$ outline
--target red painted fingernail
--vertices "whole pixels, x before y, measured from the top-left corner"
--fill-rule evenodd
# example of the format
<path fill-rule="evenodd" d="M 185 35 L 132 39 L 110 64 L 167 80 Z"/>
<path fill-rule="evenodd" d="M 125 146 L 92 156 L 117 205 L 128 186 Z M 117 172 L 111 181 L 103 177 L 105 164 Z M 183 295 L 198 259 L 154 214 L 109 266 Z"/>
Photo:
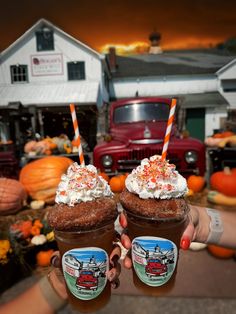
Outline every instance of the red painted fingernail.
<path fill-rule="evenodd" d="M 125 215 L 120 215 L 119 218 L 120 225 L 124 228 L 126 227 L 126 220 L 124 216 Z"/>
<path fill-rule="evenodd" d="M 185 237 L 181 239 L 181 243 L 180 244 L 181 248 L 185 250 L 189 249 L 190 245 L 190 239 L 187 237 Z"/>

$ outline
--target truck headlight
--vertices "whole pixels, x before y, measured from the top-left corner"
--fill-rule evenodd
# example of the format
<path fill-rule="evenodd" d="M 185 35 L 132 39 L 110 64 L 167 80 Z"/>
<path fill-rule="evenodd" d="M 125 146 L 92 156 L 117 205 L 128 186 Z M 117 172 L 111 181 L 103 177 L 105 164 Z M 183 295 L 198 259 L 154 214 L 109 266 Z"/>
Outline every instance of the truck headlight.
<path fill-rule="evenodd" d="M 197 159 L 198 161 L 198 156 L 196 152 L 194 151 L 189 151 L 185 153 L 185 159 L 188 164 L 192 164 L 196 163 Z"/>
<path fill-rule="evenodd" d="M 102 158 L 102 165 L 105 167 L 103 168 L 107 168 L 111 167 L 111 166 L 113 162 L 113 160 L 111 156 L 109 155 L 104 155 Z"/>

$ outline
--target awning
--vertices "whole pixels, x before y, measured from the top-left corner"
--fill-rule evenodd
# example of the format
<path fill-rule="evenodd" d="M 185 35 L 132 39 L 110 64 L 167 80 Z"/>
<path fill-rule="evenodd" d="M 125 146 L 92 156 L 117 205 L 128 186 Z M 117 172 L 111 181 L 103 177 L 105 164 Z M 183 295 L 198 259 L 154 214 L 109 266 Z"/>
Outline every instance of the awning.
<path fill-rule="evenodd" d="M 99 82 L 80 82 L 62 82 L 42 84 L 14 84 L 10 86 L 0 86 L 0 108 L 8 108 L 10 103 L 15 103 L 19 102 L 24 106 L 35 105 L 40 107 L 53 105 L 54 106 L 58 106 L 70 103 L 81 104 L 86 104 L 97 103 L 99 90 Z"/>
<path fill-rule="evenodd" d="M 178 98 L 179 100 L 179 104 L 184 108 L 200 108 L 221 107 L 227 107 L 229 104 L 225 98 L 218 92 L 212 92 L 210 93 L 185 94 L 173 96 Z"/>

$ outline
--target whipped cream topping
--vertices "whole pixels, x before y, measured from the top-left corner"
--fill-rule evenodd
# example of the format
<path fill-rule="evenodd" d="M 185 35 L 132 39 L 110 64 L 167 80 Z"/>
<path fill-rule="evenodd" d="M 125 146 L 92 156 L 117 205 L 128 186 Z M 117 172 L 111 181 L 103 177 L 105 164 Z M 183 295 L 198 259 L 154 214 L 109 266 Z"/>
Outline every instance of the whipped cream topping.
<path fill-rule="evenodd" d="M 186 194 L 188 190 L 187 185 L 186 179 L 177 172 L 174 164 L 169 164 L 167 160 L 162 161 L 160 155 L 155 155 L 149 158 L 144 159 L 141 161 L 141 165 L 134 169 L 133 169 L 132 173 L 127 176 L 125 184 L 129 192 L 133 193 L 138 194 L 140 198 L 145 199 L 151 198 L 162 199 L 178 198 Z"/>
<path fill-rule="evenodd" d="M 105 179 L 99 175 L 96 168 L 92 165 L 90 165 L 83 167 L 79 165 L 75 162 L 68 168 L 67 173 L 62 175 L 61 180 L 57 189 L 56 194 L 55 203 L 63 203 L 68 205 L 73 206 L 78 203 L 83 202 L 92 201 L 97 198 L 104 197 L 109 197 L 113 196 L 110 187 Z"/>

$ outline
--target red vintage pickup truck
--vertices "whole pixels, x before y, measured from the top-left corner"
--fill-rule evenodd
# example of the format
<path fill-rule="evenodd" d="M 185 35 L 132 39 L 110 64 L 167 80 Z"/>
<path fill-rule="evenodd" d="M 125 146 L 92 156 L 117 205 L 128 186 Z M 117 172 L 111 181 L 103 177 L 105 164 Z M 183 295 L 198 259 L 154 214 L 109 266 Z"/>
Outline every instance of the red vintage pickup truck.
<path fill-rule="evenodd" d="M 161 155 L 170 107 L 171 99 L 167 98 L 145 97 L 147 98 L 137 98 L 120 100 L 112 103 L 110 107 L 109 118 L 109 134 L 103 142 L 95 146 L 93 156 L 93 162 L 96 167 L 109 175 L 113 175 L 119 173 L 129 172 L 140 164 L 141 160 L 156 154 Z M 205 153 L 205 145 L 200 140 L 189 137 L 185 138 L 181 137 L 175 122 L 172 127 L 171 135 L 168 149 L 167 158 L 171 163 L 175 164 L 178 171 L 186 177 L 192 174 L 197 174 L 204 175 L 206 166 Z"/>

